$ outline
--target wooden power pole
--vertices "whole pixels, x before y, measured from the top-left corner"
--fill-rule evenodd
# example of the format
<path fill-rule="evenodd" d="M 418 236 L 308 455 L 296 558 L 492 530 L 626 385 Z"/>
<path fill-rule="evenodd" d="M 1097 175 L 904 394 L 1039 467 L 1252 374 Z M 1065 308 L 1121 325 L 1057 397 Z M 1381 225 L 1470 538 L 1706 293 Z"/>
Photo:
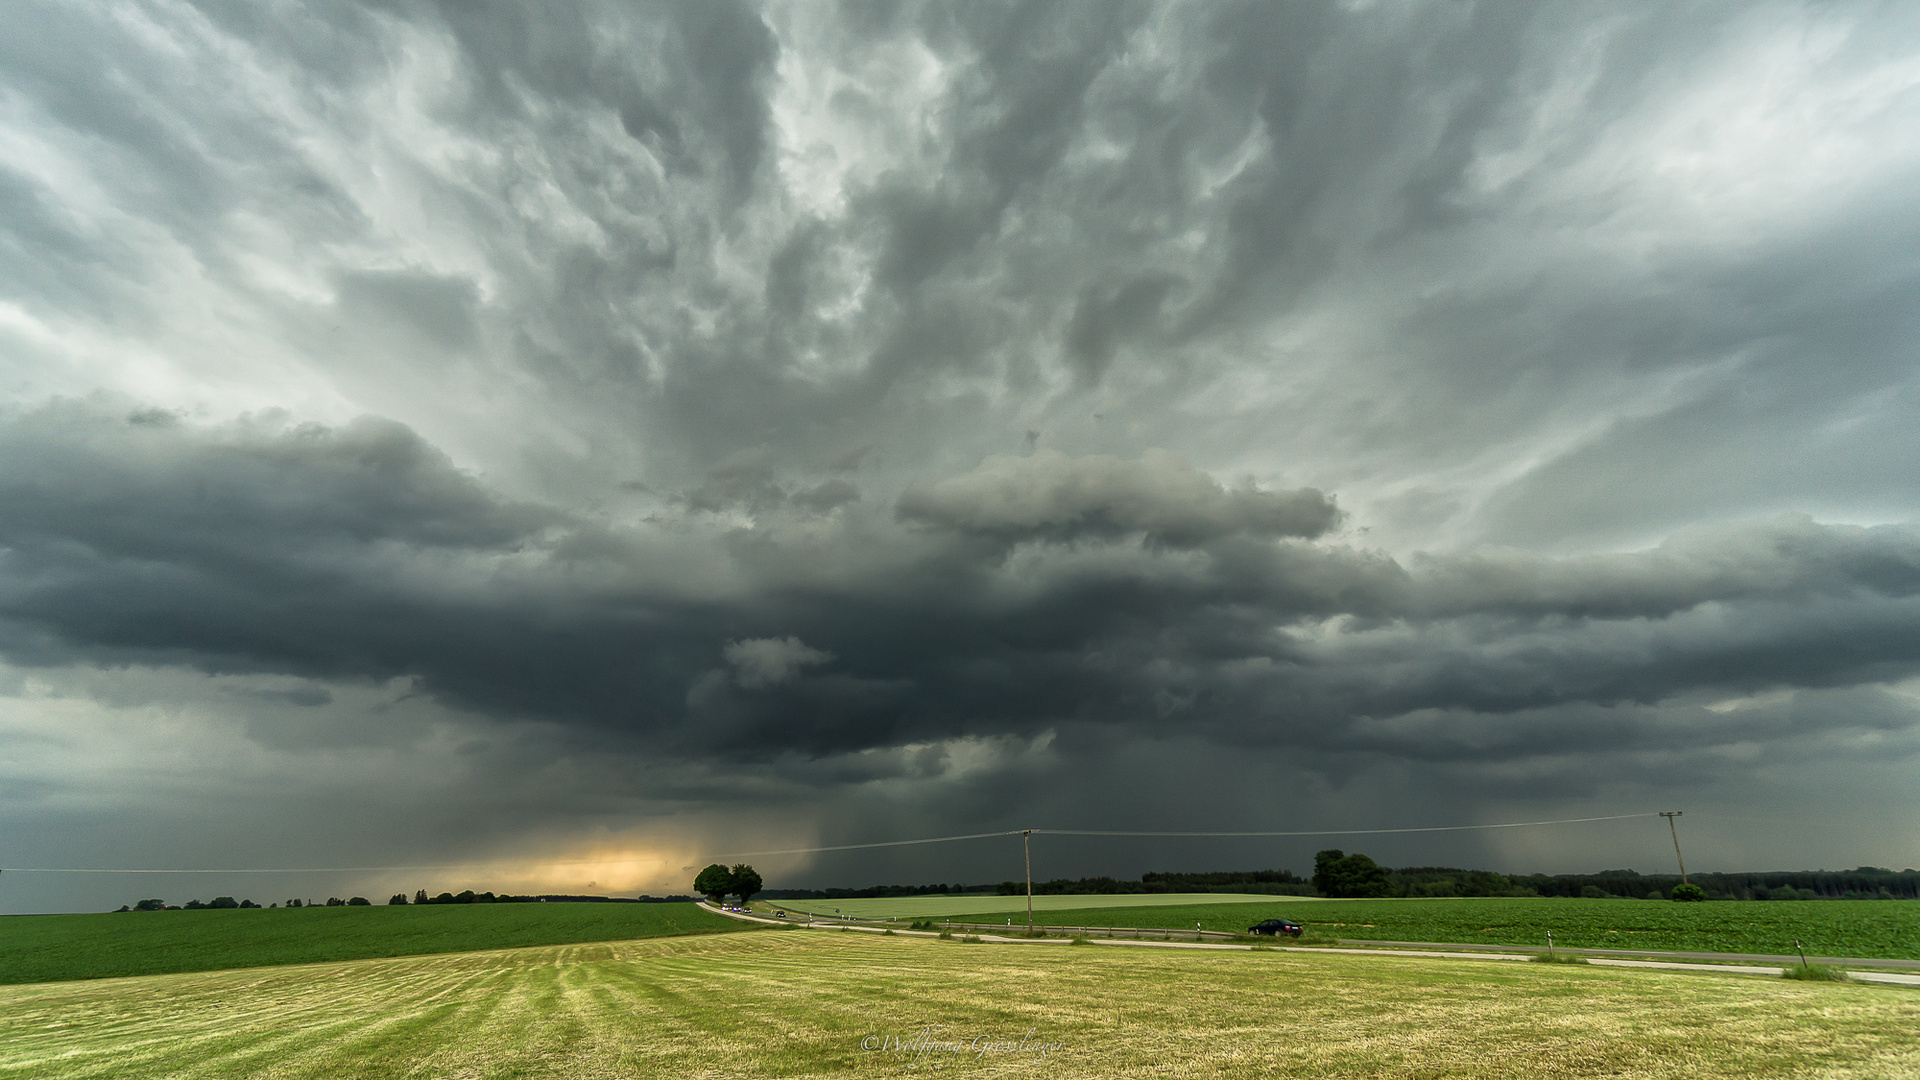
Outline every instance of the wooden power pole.
<path fill-rule="evenodd" d="M 1677 836 L 1677 828 L 1674 820 L 1684 812 L 1674 811 L 1672 812 L 1659 812 L 1661 816 L 1668 820 L 1676 852 L 1676 856 L 1682 876 L 1683 884 L 1687 884 L 1687 875 Z"/>
<path fill-rule="evenodd" d="M 1025 855 L 1027 896 L 1027 929 L 1030 937 L 1033 930 L 1032 885 L 1030 843 L 1031 829 L 1022 830 L 1023 840 L 1023 850 Z"/>

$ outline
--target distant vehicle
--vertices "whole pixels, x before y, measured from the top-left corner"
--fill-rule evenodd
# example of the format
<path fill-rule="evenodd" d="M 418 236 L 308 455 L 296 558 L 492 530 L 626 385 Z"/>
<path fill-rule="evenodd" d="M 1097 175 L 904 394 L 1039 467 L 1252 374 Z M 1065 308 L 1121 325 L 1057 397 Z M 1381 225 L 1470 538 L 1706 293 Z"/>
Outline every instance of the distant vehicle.
<path fill-rule="evenodd" d="M 783 910 L 779 910 L 775 912 L 775 917 L 778 918 L 783 919 L 787 917 L 787 913 Z"/>
<path fill-rule="evenodd" d="M 1298 938 L 1303 932 L 1303 925 L 1289 920 L 1276 918 L 1266 920 L 1248 928 L 1247 933 L 1257 935 L 1275 936 L 1283 934 Z"/>

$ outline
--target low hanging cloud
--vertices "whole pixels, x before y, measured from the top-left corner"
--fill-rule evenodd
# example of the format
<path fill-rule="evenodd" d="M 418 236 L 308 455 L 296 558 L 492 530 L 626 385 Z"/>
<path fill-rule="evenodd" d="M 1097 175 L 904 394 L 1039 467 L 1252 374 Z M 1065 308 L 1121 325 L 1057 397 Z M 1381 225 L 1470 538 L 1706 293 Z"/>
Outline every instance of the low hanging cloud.
<path fill-rule="evenodd" d="M 1063 722 L 1155 737 L 1179 730 L 1233 744 L 1299 743 L 1395 753 L 1390 718 L 1421 715 L 1424 746 L 1523 712 L 1545 746 L 1561 721 L 1576 746 L 1579 710 L 1720 699 L 1778 688 L 1830 689 L 1897 681 L 1920 673 L 1920 528 L 1825 525 L 1799 515 L 1693 531 L 1643 551 L 1563 557 L 1497 550 L 1403 559 L 1329 539 L 1334 500 L 1317 492 L 1230 490 L 1172 456 L 998 459 L 902 501 L 898 516 L 735 525 L 699 512 L 619 526 L 505 498 L 403 425 L 368 417 L 337 427 L 262 419 L 210 425 L 105 399 L 59 402 L 0 420 L 0 453 L 36 466 L 0 476 L 0 651 L 19 663 L 178 663 L 212 672 L 274 672 L 314 679 L 315 701 L 336 681 L 405 679 L 453 707 L 718 762 L 841 755 L 954 737 L 1034 737 Z M 954 557 L 928 530 L 1008 542 L 1050 540 L 1016 562 Z M 1130 537 L 1149 543 L 1108 548 L 1071 541 Z"/>
<path fill-rule="evenodd" d="M 746 689 L 759 689 L 786 683 L 804 668 L 826 663 L 834 659 L 833 654 L 805 645 L 798 637 L 766 638 L 730 642 L 723 651 L 724 658 L 735 669 L 735 679 Z"/>
<path fill-rule="evenodd" d="M 1335 527 L 1341 515 L 1331 498 L 1312 488 L 1271 493 L 1251 487 L 1228 489 L 1175 454 L 1152 450 L 1132 462 L 1110 455 L 1071 456 L 1050 449 L 1024 457 L 992 456 L 973 471 L 903 495 L 896 513 L 905 521 L 1011 543 L 1032 540 L 1114 539 L 1138 534 L 1151 543 L 1173 547 L 1193 547 L 1231 536 L 1315 538 Z"/>

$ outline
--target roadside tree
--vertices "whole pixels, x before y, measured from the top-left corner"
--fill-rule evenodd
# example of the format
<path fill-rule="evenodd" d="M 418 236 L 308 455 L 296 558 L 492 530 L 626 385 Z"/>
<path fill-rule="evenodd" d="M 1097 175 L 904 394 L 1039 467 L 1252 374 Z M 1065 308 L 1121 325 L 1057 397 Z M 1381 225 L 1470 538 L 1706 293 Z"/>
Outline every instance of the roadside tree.
<path fill-rule="evenodd" d="M 697 875 L 694 884 L 695 891 L 706 896 L 710 902 L 717 904 L 722 902 L 726 894 L 733 891 L 733 873 L 723 864 L 710 864 Z"/>
<path fill-rule="evenodd" d="M 748 864 L 738 864 L 731 868 L 731 885 L 726 891 L 739 896 L 742 906 L 748 903 L 752 895 L 762 890 L 763 886 L 762 877 Z"/>

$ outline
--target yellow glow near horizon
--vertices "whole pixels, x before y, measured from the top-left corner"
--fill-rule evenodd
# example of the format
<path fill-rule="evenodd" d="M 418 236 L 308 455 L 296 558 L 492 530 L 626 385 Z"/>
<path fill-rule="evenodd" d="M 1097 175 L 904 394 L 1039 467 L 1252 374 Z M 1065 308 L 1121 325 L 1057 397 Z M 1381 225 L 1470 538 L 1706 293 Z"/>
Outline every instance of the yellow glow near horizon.
<path fill-rule="evenodd" d="M 644 892 L 688 892 L 691 888 L 691 876 L 680 873 L 676 857 L 646 847 L 579 852 L 560 857 L 544 857 L 522 860 L 501 859 L 474 865 L 475 875 L 484 878 L 490 891 L 516 893 L 635 895 Z M 669 887 L 682 875 L 689 879 L 682 888 Z"/>

